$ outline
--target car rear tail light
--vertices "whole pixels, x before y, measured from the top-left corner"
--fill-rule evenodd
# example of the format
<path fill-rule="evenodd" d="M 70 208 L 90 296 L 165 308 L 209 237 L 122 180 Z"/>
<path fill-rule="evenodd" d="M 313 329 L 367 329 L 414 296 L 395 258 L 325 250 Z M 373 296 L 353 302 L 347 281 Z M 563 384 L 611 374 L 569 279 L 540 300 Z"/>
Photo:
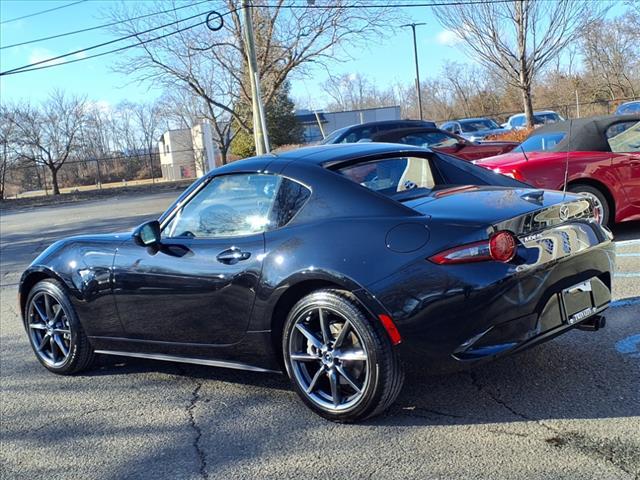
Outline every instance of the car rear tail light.
<path fill-rule="evenodd" d="M 515 236 L 511 232 L 505 231 L 496 232 L 490 239 L 489 244 L 489 249 L 491 257 L 493 260 L 505 263 L 511 261 L 515 255 L 517 247 Z"/>
<path fill-rule="evenodd" d="M 481 241 L 452 248 L 439 253 L 429 258 L 429 260 L 437 264 L 458 264 L 488 261 L 496 261 L 505 263 L 510 261 L 514 258 L 517 248 L 517 244 L 515 236 L 511 232 L 505 231 L 501 231 L 492 235 L 489 240 Z"/>

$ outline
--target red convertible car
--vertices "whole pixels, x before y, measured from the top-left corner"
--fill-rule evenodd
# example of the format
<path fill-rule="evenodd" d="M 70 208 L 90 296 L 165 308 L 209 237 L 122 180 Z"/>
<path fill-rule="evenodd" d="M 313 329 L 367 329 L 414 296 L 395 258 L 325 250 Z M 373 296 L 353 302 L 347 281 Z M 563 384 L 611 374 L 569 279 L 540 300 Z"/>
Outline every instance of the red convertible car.
<path fill-rule="evenodd" d="M 562 190 L 566 184 L 567 190 L 589 196 L 596 204 L 601 222 L 605 224 L 636 220 L 640 220 L 640 113 L 629 115 L 596 117 L 585 119 L 579 119 L 546 125 L 536 130 L 513 152 L 480 160 L 477 164 L 540 188 Z"/>
<path fill-rule="evenodd" d="M 375 142 L 396 143 L 428 148 L 452 155 L 468 161 L 476 160 L 509 152 L 518 146 L 517 142 L 500 141 L 474 142 L 452 133 L 437 128 L 415 127 L 392 130 L 374 135 L 371 140 Z"/>

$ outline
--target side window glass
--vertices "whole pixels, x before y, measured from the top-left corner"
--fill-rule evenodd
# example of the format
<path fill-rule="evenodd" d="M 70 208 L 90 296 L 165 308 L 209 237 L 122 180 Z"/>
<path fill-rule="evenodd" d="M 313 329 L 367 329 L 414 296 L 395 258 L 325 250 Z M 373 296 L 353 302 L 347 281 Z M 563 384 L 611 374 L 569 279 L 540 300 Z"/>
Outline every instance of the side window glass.
<path fill-rule="evenodd" d="M 285 226 L 298 212 L 303 206 L 311 194 L 310 190 L 306 187 L 294 181 L 283 178 L 280 185 L 271 217 L 271 223 L 277 227 Z"/>
<path fill-rule="evenodd" d="M 513 118 L 511 122 L 512 126 L 523 126 L 525 123 L 525 118 L 522 116 L 518 117 Z"/>
<path fill-rule="evenodd" d="M 640 122 L 635 122 L 621 122 L 610 126 L 606 131 L 606 135 L 611 151 L 623 153 L 628 152 L 640 152 Z"/>
<path fill-rule="evenodd" d="M 370 140 L 372 136 L 376 133 L 375 129 L 371 127 L 363 128 L 357 129 L 348 134 L 345 138 L 341 143 L 356 143 L 362 140 Z"/>
<path fill-rule="evenodd" d="M 214 178 L 197 193 L 195 197 L 180 210 L 163 230 L 163 236 L 167 238 L 175 237 L 188 238 L 216 238 L 248 235 L 262 232 L 276 227 L 271 219 L 272 211 L 282 178 L 275 175 L 251 174 L 234 174 Z"/>

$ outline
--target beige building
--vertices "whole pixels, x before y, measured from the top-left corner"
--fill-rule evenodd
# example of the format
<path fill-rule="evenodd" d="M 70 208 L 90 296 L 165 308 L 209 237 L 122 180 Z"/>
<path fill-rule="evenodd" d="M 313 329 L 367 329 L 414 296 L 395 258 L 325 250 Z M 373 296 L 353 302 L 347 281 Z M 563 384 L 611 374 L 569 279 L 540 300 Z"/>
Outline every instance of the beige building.
<path fill-rule="evenodd" d="M 213 142 L 211 125 L 207 123 L 200 123 L 189 129 L 168 130 L 163 134 L 158 143 L 163 179 L 169 181 L 200 177 L 221 163 L 219 151 Z"/>

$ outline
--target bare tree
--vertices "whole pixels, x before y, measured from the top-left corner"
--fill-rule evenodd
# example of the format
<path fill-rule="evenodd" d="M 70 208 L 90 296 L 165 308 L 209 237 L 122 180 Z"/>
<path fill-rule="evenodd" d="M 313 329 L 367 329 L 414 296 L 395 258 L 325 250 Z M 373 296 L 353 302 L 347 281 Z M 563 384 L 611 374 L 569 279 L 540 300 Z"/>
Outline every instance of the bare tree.
<path fill-rule="evenodd" d="M 588 27 L 601 16 L 608 5 L 584 0 L 557 0 L 553 1 L 515 0 L 506 3 L 489 2 L 470 5 L 452 5 L 436 8 L 435 13 L 443 27 L 455 33 L 462 41 L 463 48 L 485 66 L 497 72 L 510 84 L 520 91 L 528 125 L 533 125 L 532 85 L 536 76 Z"/>
<path fill-rule="evenodd" d="M 0 200 L 5 199 L 5 189 L 7 174 L 16 158 L 16 154 L 14 149 L 16 141 L 16 130 L 15 123 L 11 120 L 15 114 L 14 108 L 7 105 L 0 105 Z"/>
<path fill-rule="evenodd" d="M 334 76 L 329 73 L 328 79 L 323 83 L 322 87 L 325 92 L 333 101 L 326 108 L 332 110 L 352 110 L 395 105 L 395 99 L 391 90 L 386 91 L 378 89 L 376 85 L 371 82 L 364 76 L 356 73 Z"/>
<path fill-rule="evenodd" d="M 251 119 L 243 105 L 249 104 L 250 92 L 246 79 L 247 59 L 241 20 L 240 3 L 236 0 L 220 0 L 211 6 L 226 14 L 223 28 L 213 33 L 202 25 L 186 30 L 185 23 L 170 25 L 167 29 L 138 35 L 141 42 L 168 32 L 173 35 L 141 45 L 137 55 L 123 59 L 118 65 L 118 70 L 134 76 L 138 81 L 150 81 L 168 88 L 175 88 L 177 82 L 204 100 L 203 111 L 215 131 L 224 162 L 229 135 L 224 131 L 232 122 L 246 131 L 251 131 Z M 309 4 L 292 6 L 283 0 L 278 0 L 271 5 L 252 8 L 257 52 L 264 102 L 268 106 L 292 72 L 304 73 L 306 66 L 334 61 L 340 49 L 366 39 L 379 38 L 390 30 L 390 19 L 397 16 L 397 9 L 388 6 L 372 9 L 352 8 L 367 0 L 335 0 L 325 8 Z M 133 21 L 140 12 L 140 5 L 127 2 L 112 11 L 111 18 L 123 22 L 116 27 L 119 34 L 130 34 L 179 20 L 177 12 Z M 180 11 L 181 18 L 189 16 Z"/>
<path fill-rule="evenodd" d="M 600 20 L 592 24 L 585 32 L 582 42 L 582 53 L 587 72 L 592 78 L 591 84 L 594 88 L 595 97 L 599 97 L 598 93 L 603 91 L 609 99 L 613 100 L 620 97 L 634 97 L 638 95 L 639 91 L 638 77 L 640 77 L 640 24 L 638 20 L 639 15 L 629 11 L 623 16 L 610 20 Z"/>
<path fill-rule="evenodd" d="M 61 90 L 55 90 L 42 105 L 40 109 L 25 105 L 17 109 L 15 115 L 10 117 L 17 131 L 17 143 L 20 157 L 49 169 L 51 177 L 53 194 L 56 195 L 60 193 L 58 178 L 58 172 L 71 155 L 79 149 L 80 137 L 80 130 L 85 118 L 85 110 L 86 102 L 84 98 L 65 95 Z"/>

